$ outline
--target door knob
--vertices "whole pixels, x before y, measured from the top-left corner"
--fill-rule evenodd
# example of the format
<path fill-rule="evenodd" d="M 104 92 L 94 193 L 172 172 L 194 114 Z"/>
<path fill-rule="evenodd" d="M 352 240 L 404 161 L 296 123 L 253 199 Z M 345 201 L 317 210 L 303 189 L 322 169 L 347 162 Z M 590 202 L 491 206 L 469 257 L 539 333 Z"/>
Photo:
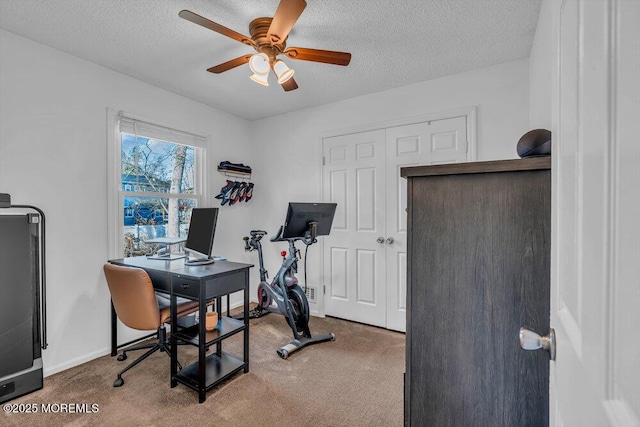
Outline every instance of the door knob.
<path fill-rule="evenodd" d="M 394 238 L 392 237 L 390 237 L 386 239 L 386 241 L 388 244 L 392 244 L 394 242 Z"/>
<path fill-rule="evenodd" d="M 381 244 L 385 242 L 385 241 L 384 237 L 378 237 L 376 241 Z"/>
<path fill-rule="evenodd" d="M 519 333 L 519 337 L 520 347 L 525 350 L 536 350 L 541 348 L 547 350 L 549 353 L 550 360 L 554 361 L 556 353 L 556 345 L 555 330 L 552 328 L 547 336 L 542 337 L 536 333 L 528 329 L 521 327 Z"/>

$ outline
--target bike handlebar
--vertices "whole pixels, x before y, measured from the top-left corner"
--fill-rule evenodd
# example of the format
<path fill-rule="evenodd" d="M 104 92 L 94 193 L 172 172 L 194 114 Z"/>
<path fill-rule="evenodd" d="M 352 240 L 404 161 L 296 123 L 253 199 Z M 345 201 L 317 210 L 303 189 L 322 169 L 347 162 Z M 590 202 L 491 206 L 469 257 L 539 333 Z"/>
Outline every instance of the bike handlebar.
<path fill-rule="evenodd" d="M 282 235 L 283 230 L 283 226 L 280 226 L 280 227 L 276 235 L 272 236 L 270 239 L 271 242 L 275 242 L 280 240 L 280 236 Z"/>
<path fill-rule="evenodd" d="M 293 242 L 297 241 L 301 241 L 307 246 L 317 242 L 317 239 L 306 236 L 290 238 L 285 238 L 281 237 L 283 233 L 283 226 L 280 226 L 278 232 L 273 236 L 270 239 L 271 242 L 285 241 Z M 242 237 L 245 242 L 245 251 L 250 251 L 256 248 L 255 242 L 262 240 L 260 239 L 268 233 L 262 230 L 250 230 L 250 237 Z"/>
<path fill-rule="evenodd" d="M 244 246 L 245 251 L 251 251 L 258 248 L 258 243 L 261 239 L 268 232 L 261 230 L 251 230 L 250 233 L 251 237 L 245 236 L 243 239 L 245 243 L 245 248 Z"/>
<path fill-rule="evenodd" d="M 313 239 L 307 236 L 301 237 L 283 238 L 279 232 L 277 235 L 270 238 L 270 241 L 273 242 L 285 241 L 292 242 L 301 241 L 307 246 L 317 242 L 317 239 Z"/>
<path fill-rule="evenodd" d="M 244 236 L 243 239 L 245 242 L 245 251 L 251 251 L 252 248 L 251 247 L 249 244 L 249 237 Z"/>

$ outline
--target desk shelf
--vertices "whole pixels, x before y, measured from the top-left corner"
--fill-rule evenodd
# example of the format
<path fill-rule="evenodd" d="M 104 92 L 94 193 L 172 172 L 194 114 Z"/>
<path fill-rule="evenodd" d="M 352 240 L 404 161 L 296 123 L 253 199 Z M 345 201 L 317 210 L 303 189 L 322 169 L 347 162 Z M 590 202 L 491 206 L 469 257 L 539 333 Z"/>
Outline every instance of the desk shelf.
<path fill-rule="evenodd" d="M 205 345 L 208 347 L 246 329 L 246 327 L 243 321 L 228 317 L 221 316 L 216 329 L 206 332 L 206 341 Z M 180 330 L 175 333 L 176 338 L 182 341 L 195 346 L 199 346 L 199 323 L 194 325 Z"/>
<path fill-rule="evenodd" d="M 245 363 L 241 360 L 234 356 L 225 352 L 221 352 L 221 354 L 211 354 L 205 360 L 205 389 L 208 390 L 226 378 L 240 371 L 245 367 Z M 196 362 L 180 370 L 175 377 L 177 381 L 195 390 L 199 390 L 198 377 L 199 362 Z"/>
<path fill-rule="evenodd" d="M 198 310 L 201 320 L 206 315 L 205 306 L 215 299 L 216 308 L 221 311 L 222 297 L 243 290 L 243 309 L 244 319 L 240 320 L 221 316 L 216 330 L 206 332 L 204 322 L 196 323 L 195 316 L 185 316 L 179 320 L 174 309 L 171 318 L 170 354 L 171 358 L 170 367 L 171 371 L 170 382 L 172 388 L 180 383 L 198 391 L 199 403 L 206 401 L 206 391 L 212 388 L 221 381 L 240 371 L 249 372 L 249 269 L 254 265 L 227 261 L 199 266 L 186 266 L 181 262 L 166 262 L 148 259 L 146 256 L 109 260 L 111 264 L 144 269 L 149 275 L 155 289 L 170 294 L 172 304 L 176 303 L 177 296 L 198 302 Z M 178 344 L 183 342 L 198 347 L 198 361 L 178 371 Z M 242 356 L 229 354 L 222 351 L 223 340 L 237 334 L 242 336 Z M 112 332 L 112 355 L 117 354 L 117 318 L 112 308 L 111 328 Z M 211 346 L 215 346 L 215 352 L 207 356 L 207 351 Z M 200 328 L 205 339 L 200 343 Z"/>

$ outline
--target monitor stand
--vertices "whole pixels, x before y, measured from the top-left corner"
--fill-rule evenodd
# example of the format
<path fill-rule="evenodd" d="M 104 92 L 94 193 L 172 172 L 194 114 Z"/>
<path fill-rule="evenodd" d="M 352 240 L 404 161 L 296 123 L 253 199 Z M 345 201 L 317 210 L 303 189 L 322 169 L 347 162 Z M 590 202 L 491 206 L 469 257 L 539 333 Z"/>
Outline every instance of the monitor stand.
<path fill-rule="evenodd" d="M 170 261 L 185 258 L 186 254 L 181 250 L 180 246 L 178 246 L 178 251 L 171 250 L 173 245 L 179 245 L 186 240 L 186 238 L 165 237 L 147 240 L 146 239 L 145 243 L 154 243 L 162 246 L 153 254 L 147 255 L 147 259 L 152 259 Z"/>
<path fill-rule="evenodd" d="M 167 254 L 163 254 L 157 255 L 159 254 L 147 255 L 148 260 L 149 259 L 160 260 L 171 261 L 184 258 L 186 257 L 186 255 L 177 253 L 165 253 Z"/>
<path fill-rule="evenodd" d="M 192 259 L 187 258 L 187 260 L 184 265 L 191 266 L 206 265 L 214 263 L 214 259 L 210 258 L 206 258 Z"/>

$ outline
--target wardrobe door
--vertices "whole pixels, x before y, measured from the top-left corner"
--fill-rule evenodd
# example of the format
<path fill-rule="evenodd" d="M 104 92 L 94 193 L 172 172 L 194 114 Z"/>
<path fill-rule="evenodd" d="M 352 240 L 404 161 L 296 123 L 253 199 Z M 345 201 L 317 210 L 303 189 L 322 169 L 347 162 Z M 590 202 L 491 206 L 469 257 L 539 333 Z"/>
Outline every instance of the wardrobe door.
<path fill-rule="evenodd" d="M 549 354 L 543 351 L 525 351 L 519 348 L 519 329 L 523 326 L 545 335 L 549 329 L 550 231 L 550 170 L 521 170 L 417 177 L 410 178 L 409 188 L 410 208 L 409 334 L 407 340 L 408 421 L 414 426 L 483 425 L 548 425 L 548 392 Z"/>

